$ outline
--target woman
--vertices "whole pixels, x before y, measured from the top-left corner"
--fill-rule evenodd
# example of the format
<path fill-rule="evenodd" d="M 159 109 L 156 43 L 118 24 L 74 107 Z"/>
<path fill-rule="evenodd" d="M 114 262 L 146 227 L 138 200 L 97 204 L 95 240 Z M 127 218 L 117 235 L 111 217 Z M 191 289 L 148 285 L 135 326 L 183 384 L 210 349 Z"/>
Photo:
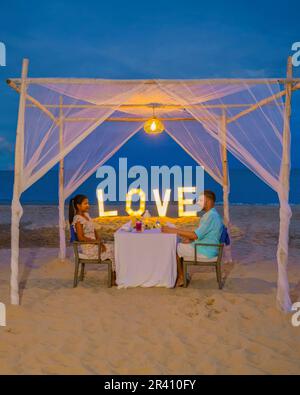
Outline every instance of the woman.
<path fill-rule="evenodd" d="M 70 200 L 69 207 L 69 222 L 71 227 L 72 225 L 77 235 L 78 241 L 86 241 L 84 242 L 99 240 L 95 227 L 94 223 L 88 213 L 90 208 L 88 198 L 84 195 L 77 195 Z M 101 254 L 101 260 L 109 259 L 112 261 L 113 275 L 113 282 L 115 282 L 115 276 L 114 253 L 113 244 L 105 243 L 100 242 Z M 82 253 L 91 259 L 98 259 L 98 245 L 92 244 L 82 244 L 81 247 Z"/>

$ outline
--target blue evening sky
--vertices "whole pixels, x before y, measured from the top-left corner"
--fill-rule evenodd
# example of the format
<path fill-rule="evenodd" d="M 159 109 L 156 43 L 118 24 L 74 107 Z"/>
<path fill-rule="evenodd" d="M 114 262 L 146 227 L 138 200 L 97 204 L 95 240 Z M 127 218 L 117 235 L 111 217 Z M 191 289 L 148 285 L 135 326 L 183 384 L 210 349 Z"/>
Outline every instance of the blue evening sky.
<path fill-rule="evenodd" d="M 300 41 L 300 2 L 289 0 L 279 3 L 275 1 L 188 1 L 84 1 L 15 1 L 1 2 L 0 17 L 0 41 L 5 43 L 7 51 L 7 66 L 0 69 L 0 169 L 12 169 L 18 101 L 18 95 L 4 84 L 7 77 L 20 77 L 22 57 L 30 58 L 29 75 L 33 77 L 61 77 L 138 78 L 159 78 L 284 77 L 286 70 L 286 59 L 291 53 L 292 42 Z M 174 157 L 174 150 L 178 150 L 166 135 L 161 135 L 153 147 L 145 134 L 139 134 L 134 138 L 140 148 L 137 152 L 134 141 L 123 147 L 121 155 L 133 155 L 143 165 L 144 148 L 152 155 L 158 151 L 167 159 Z M 292 121 L 292 162 L 294 168 L 300 168 L 300 91 L 294 95 Z M 300 68 L 294 68 L 295 76 L 300 77 Z M 177 155 L 177 164 L 181 159 Z M 186 156 L 182 153 L 183 162 Z"/>

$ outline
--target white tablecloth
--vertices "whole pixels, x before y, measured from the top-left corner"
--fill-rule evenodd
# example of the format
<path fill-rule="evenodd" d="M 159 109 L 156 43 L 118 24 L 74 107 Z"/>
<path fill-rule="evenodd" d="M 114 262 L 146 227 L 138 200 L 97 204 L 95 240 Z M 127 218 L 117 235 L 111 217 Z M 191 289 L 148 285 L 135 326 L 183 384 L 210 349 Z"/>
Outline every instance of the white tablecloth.
<path fill-rule="evenodd" d="M 163 233 L 159 230 L 155 229 L 142 232 L 127 232 L 120 229 L 114 234 L 115 246 L 116 282 L 119 288 L 134 287 L 140 286 L 145 287 L 150 287 L 157 286 L 170 288 L 175 286 L 177 274 L 176 251 L 176 235 Z"/>

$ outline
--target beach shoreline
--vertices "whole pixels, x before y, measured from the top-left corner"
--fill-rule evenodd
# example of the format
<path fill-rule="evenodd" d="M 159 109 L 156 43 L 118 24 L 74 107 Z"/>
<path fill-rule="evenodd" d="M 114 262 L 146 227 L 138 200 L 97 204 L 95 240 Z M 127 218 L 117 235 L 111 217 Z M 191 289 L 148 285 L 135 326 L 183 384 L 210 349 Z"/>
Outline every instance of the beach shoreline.
<path fill-rule="evenodd" d="M 121 290 L 106 287 L 106 268 L 89 267 L 85 281 L 76 288 L 72 288 L 74 265 L 72 248 L 68 245 L 66 261 L 62 262 L 57 259 L 58 249 L 57 207 L 25 206 L 21 223 L 20 276 L 21 306 L 12 306 L 9 302 L 10 252 L 9 240 L 3 241 L 2 235 L 8 232 L 10 224 L 9 213 L 0 205 L 1 224 L 0 230 L 0 301 L 7 305 L 7 327 L 0 327 L 0 374 L 235 374 L 300 374 L 300 329 L 291 325 L 291 314 L 284 314 L 276 308 L 276 286 L 277 276 L 276 253 L 279 220 L 278 207 L 244 205 L 231 207 L 232 222 L 237 231 L 233 238 L 233 263 L 224 265 L 225 286 L 223 290 L 218 290 L 215 274 L 212 268 L 191 269 L 192 280 L 188 289 L 137 288 Z M 292 300 L 300 301 L 300 206 L 294 206 L 291 224 L 290 256 L 288 269 Z M 113 223 L 103 223 L 108 238 L 113 232 Z"/>

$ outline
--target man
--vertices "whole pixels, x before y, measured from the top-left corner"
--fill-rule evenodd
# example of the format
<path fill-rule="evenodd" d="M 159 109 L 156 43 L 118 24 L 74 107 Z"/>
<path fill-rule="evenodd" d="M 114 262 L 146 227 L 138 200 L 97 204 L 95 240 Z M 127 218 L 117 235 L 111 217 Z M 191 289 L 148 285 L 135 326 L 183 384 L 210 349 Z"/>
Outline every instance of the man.
<path fill-rule="evenodd" d="M 197 241 L 209 244 L 219 244 L 223 226 L 223 223 L 221 218 L 214 206 L 216 199 L 215 193 L 209 190 L 205 190 L 199 197 L 198 204 L 200 205 L 200 209 L 205 211 L 205 214 L 202 216 L 199 227 L 194 231 L 182 230 L 172 227 L 164 226 L 162 228 L 162 232 L 167 233 L 175 233 L 183 239 L 181 243 L 178 244 L 177 249 L 177 262 L 178 274 L 176 286 L 183 286 L 183 268 L 180 259 L 182 256 L 187 260 L 194 260 L 194 242 Z M 218 255 L 218 247 L 202 246 L 197 246 L 197 255 L 199 259 L 212 258 Z"/>

